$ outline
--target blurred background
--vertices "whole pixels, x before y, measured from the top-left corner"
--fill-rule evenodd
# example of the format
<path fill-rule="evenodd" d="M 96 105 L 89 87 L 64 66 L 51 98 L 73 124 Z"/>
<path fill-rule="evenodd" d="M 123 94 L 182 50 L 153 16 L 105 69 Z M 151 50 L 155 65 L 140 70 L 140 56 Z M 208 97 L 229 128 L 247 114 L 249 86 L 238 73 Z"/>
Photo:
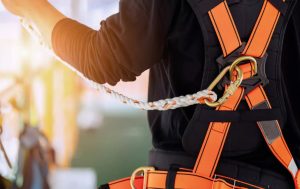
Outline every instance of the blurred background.
<path fill-rule="evenodd" d="M 14 179 L 16 175 L 19 146 L 19 136 L 24 126 L 24 121 L 32 127 L 39 128 L 47 137 L 55 152 L 55 159 L 58 166 L 62 168 L 90 168 L 96 172 L 98 184 L 129 176 L 134 169 L 147 164 L 147 158 L 151 143 L 151 139 L 147 124 L 146 112 L 134 109 L 124 105 L 114 99 L 87 86 L 73 73 L 55 60 L 28 35 L 20 25 L 18 19 L 6 12 L 0 3 L 0 88 L 1 114 L 3 118 L 3 132 L 0 137 L 3 144 L 13 165 L 13 169 L 9 168 L 5 161 L 4 153 L 0 152 L 0 175 L 8 179 Z M 97 30 L 100 26 L 100 21 L 118 12 L 118 0 L 51 0 L 54 5 L 68 16 L 77 20 Z M 142 100 L 146 100 L 147 92 L 148 73 L 146 71 L 137 81 L 130 83 L 119 83 L 114 89 L 128 96 Z M 23 109 L 14 108 L 10 99 L 13 95 L 18 104 L 22 104 Z M 25 112 L 27 116 L 19 116 Z"/>

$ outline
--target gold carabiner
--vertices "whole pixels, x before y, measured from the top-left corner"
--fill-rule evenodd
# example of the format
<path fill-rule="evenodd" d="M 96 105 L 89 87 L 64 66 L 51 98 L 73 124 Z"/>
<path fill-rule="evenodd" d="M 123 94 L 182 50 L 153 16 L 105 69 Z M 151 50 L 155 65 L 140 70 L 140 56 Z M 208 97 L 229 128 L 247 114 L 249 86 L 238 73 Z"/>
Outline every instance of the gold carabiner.
<path fill-rule="evenodd" d="M 139 175 L 143 175 L 144 179 L 144 183 L 143 188 L 145 189 L 146 187 L 146 182 L 145 184 L 147 177 L 148 171 L 155 171 L 155 168 L 153 167 L 141 167 L 137 169 L 133 172 L 133 173 L 130 180 L 130 185 L 132 189 L 136 189 L 134 182 L 135 182 L 135 178 Z"/>
<path fill-rule="evenodd" d="M 254 65 L 253 70 L 255 74 L 254 75 L 258 73 L 258 65 L 257 61 L 254 57 L 248 56 L 244 56 L 237 58 L 230 66 L 230 71 L 229 69 L 230 76 L 230 80 L 233 81 L 234 79 L 234 74 L 233 76 L 234 70 L 239 64 L 240 64 L 245 61 L 249 61 L 253 63 L 254 63 Z"/>
<path fill-rule="evenodd" d="M 224 95 L 215 102 L 210 102 L 209 100 L 205 99 L 204 101 L 207 106 L 212 107 L 217 107 L 225 103 L 229 98 L 231 96 L 234 94 L 241 84 L 243 79 L 243 73 L 241 69 L 237 66 L 236 65 L 235 70 L 238 72 L 237 77 L 235 81 L 231 81 L 230 85 L 227 88 L 224 93 Z M 228 67 L 224 69 L 229 70 L 230 70 L 231 65 Z"/>
<path fill-rule="evenodd" d="M 224 94 L 218 101 L 214 102 L 210 102 L 209 100 L 205 99 L 204 101 L 207 106 L 212 107 L 217 107 L 223 104 L 235 93 L 242 83 L 243 79 L 243 73 L 241 69 L 237 66 L 241 63 L 248 60 L 249 61 L 254 63 L 254 70 L 255 74 L 257 73 L 258 67 L 256 59 L 250 56 L 244 56 L 237 59 L 229 66 L 225 68 L 211 84 L 208 88 L 207 90 L 213 90 L 213 89 L 222 79 L 226 74 L 229 71 L 231 83 L 230 84 L 225 91 Z M 234 75 L 234 71 L 238 72 L 237 73 L 237 77 L 235 80 Z"/>

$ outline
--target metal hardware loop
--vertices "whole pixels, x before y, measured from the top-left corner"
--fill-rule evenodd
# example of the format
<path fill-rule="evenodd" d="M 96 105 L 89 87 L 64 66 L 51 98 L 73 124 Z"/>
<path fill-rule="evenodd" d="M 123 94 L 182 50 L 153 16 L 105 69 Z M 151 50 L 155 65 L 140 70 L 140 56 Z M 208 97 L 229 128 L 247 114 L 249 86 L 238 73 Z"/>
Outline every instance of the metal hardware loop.
<path fill-rule="evenodd" d="M 225 89 L 224 95 L 215 102 L 210 102 L 209 100 L 205 99 L 204 101 L 207 106 L 212 107 L 217 107 L 222 105 L 223 104 L 235 93 L 242 83 L 243 79 L 243 71 L 237 66 L 243 62 L 248 61 L 254 63 L 254 71 L 256 75 L 258 68 L 258 67 L 256 59 L 250 56 L 242 56 L 234 61 L 230 66 L 228 66 L 224 69 L 222 71 L 217 77 L 211 84 L 208 88 L 207 90 L 213 90 L 226 74 L 229 72 L 231 81 L 229 86 Z M 233 76 L 236 70 L 237 74 L 236 78 Z"/>
<path fill-rule="evenodd" d="M 144 186 L 143 188 L 147 187 L 146 186 L 146 182 L 148 171 L 155 171 L 155 168 L 153 167 L 141 167 L 137 169 L 133 172 L 133 173 L 130 179 L 130 185 L 132 189 L 136 189 L 134 182 L 135 182 L 135 178 L 139 175 L 143 175 L 144 179 L 144 183 L 143 186 Z"/>

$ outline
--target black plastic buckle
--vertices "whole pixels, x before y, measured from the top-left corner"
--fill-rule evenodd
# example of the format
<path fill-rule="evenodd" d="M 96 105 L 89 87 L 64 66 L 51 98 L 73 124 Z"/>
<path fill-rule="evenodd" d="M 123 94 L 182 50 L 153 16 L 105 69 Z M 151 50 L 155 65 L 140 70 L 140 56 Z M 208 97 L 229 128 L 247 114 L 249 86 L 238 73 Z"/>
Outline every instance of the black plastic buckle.
<path fill-rule="evenodd" d="M 257 74 L 250 78 L 243 80 L 241 86 L 245 88 L 245 94 L 247 94 L 258 86 L 260 85 L 265 86 L 270 83 L 269 82 L 265 70 L 266 63 L 268 55 L 266 52 L 265 55 L 261 58 L 256 58 L 258 66 L 258 70 Z M 232 64 L 237 58 L 241 57 L 241 53 L 242 53 L 244 49 L 246 44 L 244 42 L 243 45 L 228 56 L 224 58 L 223 55 L 216 59 L 219 66 L 219 70 L 221 71 L 222 70 L 226 67 Z M 217 86 L 220 90 L 224 88 L 224 86 L 230 83 L 230 81 L 229 77 L 224 77 L 223 81 Z"/>

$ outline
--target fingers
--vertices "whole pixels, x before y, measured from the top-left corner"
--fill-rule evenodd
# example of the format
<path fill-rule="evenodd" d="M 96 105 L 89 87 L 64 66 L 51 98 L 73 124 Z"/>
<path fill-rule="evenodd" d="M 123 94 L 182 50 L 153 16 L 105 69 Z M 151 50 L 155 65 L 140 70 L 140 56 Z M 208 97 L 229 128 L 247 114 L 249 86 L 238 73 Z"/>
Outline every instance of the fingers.
<path fill-rule="evenodd" d="M 15 15 L 22 16 L 22 14 L 21 10 L 22 10 L 19 5 L 18 0 L 1 0 L 2 3 L 6 9 L 10 12 Z"/>

